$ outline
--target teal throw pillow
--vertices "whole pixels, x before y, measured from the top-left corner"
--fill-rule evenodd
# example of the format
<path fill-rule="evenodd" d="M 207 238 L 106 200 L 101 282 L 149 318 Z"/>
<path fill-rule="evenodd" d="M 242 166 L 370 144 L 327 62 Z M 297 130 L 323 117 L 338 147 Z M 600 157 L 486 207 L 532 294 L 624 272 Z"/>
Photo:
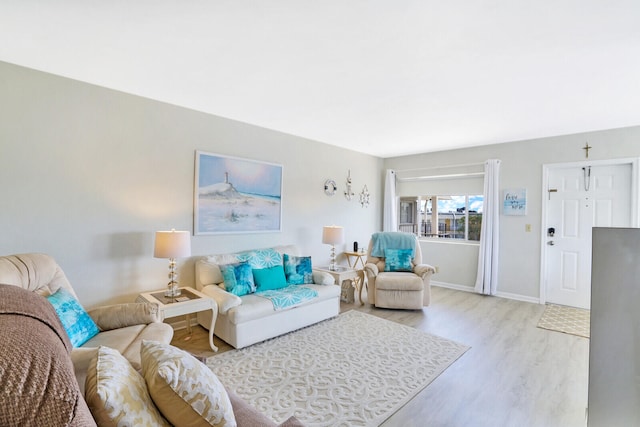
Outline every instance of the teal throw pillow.
<path fill-rule="evenodd" d="M 237 296 L 243 296 L 255 292 L 256 288 L 254 282 L 251 266 L 246 262 L 232 264 L 220 265 L 220 267 L 224 282 L 226 291 Z"/>
<path fill-rule="evenodd" d="M 282 265 L 278 265 L 270 268 L 258 269 L 253 269 L 253 276 L 258 292 L 268 290 L 280 289 L 288 286 L 285 275 L 284 269 Z"/>
<path fill-rule="evenodd" d="M 47 297 L 48 301 L 52 304 L 74 348 L 80 346 L 99 333 L 99 329 L 93 320 L 70 292 L 61 287 L 57 292 Z"/>
<path fill-rule="evenodd" d="M 284 254 L 283 258 L 285 274 L 287 283 L 291 285 L 306 284 L 313 284 L 313 276 L 311 258 L 310 256 L 303 256 L 303 257 Z"/>
<path fill-rule="evenodd" d="M 410 249 L 385 249 L 385 265 L 384 272 L 411 272 L 413 269 L 412 263 L 412 259 L 413 251 Z"/>

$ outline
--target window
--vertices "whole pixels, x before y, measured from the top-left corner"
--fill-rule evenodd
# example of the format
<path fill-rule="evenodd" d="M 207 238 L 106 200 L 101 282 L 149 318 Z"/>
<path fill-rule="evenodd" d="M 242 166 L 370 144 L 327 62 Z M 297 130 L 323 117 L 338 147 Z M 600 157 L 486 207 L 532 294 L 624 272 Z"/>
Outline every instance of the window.
<path fill-rule="evenodd" d="M 483 202 L 483 195 L 442 195 L 436 196 L 429 195 L 410 198 L 404 196 L 400 201 L 400 216 L 399 231 L 415 233 L 418 237 L 444 239 L 454 239 L 472 241 L 479 241 L 482 220 Z"/>

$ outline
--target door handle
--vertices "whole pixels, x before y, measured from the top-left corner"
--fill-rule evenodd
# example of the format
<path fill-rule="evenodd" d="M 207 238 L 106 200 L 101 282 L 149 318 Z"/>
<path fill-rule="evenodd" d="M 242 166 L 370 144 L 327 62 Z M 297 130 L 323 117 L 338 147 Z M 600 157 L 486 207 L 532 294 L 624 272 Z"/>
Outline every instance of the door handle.
<path fill-rule="evenodd" d="M 548 241 L 547 244 L 551 246 L 554 246 L 555 245 L 554 241 L 550 240 L 552 241 Z"/>

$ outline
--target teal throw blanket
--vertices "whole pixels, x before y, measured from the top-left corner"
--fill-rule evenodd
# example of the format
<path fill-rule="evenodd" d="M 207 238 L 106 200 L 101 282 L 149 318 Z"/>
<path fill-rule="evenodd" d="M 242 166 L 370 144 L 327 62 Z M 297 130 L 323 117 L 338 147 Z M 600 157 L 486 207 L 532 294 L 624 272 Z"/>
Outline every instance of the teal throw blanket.
<path fill-rule="evenodd" d="M 271 300 L 275 311 L 283 310 L 303 303 L 317 297 L 318 293 L 313 289 L 299 285 L 291 285 L 289 286 L 275 290 L 268 290 L 254 293 L 256 295 Z"/>
<path fill-rule="evenodd" d="M 372 234 L 372 245 L 371 256 L 378 257 L 385 257 L 385 249 L 407 249 L 411 250 L 411 257 L 413 258 L 415 251 L 416 238 L 415 235 L 409 233 L 395 232 L 380 232 Z"/>

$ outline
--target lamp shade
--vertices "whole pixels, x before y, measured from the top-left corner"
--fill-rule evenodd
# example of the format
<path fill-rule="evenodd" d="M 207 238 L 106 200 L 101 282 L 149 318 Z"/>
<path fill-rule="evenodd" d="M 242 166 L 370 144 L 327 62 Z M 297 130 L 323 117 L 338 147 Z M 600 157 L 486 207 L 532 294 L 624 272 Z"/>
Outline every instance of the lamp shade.
<path fill-rule="evenodd" d="M 333 245 L 340 244 L 344 243 L 344 228 L 340 226 L 323 226 L 322 242 L 325 244 L 329 244 Z"/>
<path fill-rule="evenodd" d="M 169 231 L 157 231 L 155 235 L 154 258 L 174 258 L 187 257 L 191 255 L 190 234 L 188 231 L 178 231 L 173 230 Z"/>

